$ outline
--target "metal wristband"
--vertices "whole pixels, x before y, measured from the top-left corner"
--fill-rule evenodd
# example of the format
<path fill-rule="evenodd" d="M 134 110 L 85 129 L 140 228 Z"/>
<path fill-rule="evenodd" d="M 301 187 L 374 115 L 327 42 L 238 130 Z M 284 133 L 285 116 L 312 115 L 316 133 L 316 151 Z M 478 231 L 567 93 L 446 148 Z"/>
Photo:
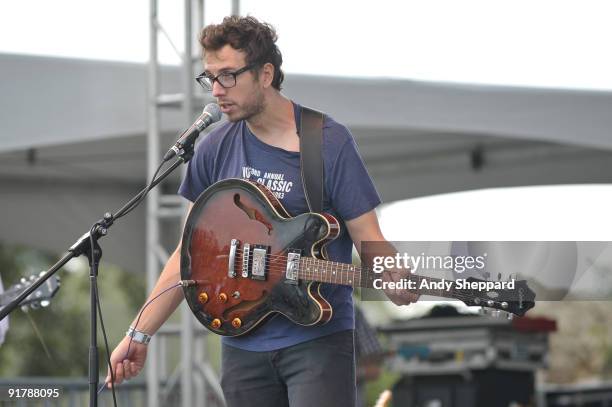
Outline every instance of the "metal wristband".
<path fill-rule="evenodd" d="M 147 345 L 150 341 L 152 337 L 152 335 L 147 334 L 143 332 L 136 330 L 132 327 L 130 326 L 127 332 L 126 331 L 126 336 L 131 337 L 133 341 L 142 344 Z"/>

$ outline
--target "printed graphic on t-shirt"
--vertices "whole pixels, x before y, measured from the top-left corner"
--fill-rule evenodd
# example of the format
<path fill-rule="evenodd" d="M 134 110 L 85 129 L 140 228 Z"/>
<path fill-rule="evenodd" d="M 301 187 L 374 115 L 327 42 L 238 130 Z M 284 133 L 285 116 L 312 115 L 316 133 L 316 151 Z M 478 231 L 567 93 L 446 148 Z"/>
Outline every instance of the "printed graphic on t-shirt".
<path fill-rule="evenodd" d="M 242 166 L 242 177 L 246 179 L 251 179 L 265 186 L 274 194 L 276 198 L 281 199 L 285 198 L 285 194 L 291 192 L 293 186 L 293 182 L 285 179 L 285 173 L 279 173 L 263 171 L 249 166 Z"/>

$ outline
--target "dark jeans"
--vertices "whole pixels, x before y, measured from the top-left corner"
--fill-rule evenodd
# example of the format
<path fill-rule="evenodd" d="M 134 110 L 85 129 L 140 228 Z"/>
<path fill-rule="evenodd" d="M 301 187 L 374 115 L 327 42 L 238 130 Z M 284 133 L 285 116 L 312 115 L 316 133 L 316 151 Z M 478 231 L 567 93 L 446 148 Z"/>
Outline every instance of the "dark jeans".
<path fill-rule="evenodd" d="M 266 352 L 253 352 L 223 345 L 222 350 L 222 373 L 221 384 L 228 407 L 247 407 L 251 406 L 264 407 L 355 407 L 355 371 L 353 330 L 346 330 L 276 351 Z"/>

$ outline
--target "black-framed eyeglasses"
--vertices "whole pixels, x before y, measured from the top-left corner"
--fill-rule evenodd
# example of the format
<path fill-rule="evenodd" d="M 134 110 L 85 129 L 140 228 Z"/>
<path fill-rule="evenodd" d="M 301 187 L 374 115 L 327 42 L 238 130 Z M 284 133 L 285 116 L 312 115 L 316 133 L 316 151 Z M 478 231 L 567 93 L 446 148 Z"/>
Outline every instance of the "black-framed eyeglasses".
<path fill-rule="evenodd" d="M 211 91 L 216 80 L 223 88 L 231 88 L 236 86 L 236 77 L 242 73 L 252 69 L 255 65 L 251 64 L 232 72 L 227 72 L 227 71 L 219 73 L 217 76 L 213 76 L 209 73 L 203 72 L 194 79 L 206 90 Z"/>

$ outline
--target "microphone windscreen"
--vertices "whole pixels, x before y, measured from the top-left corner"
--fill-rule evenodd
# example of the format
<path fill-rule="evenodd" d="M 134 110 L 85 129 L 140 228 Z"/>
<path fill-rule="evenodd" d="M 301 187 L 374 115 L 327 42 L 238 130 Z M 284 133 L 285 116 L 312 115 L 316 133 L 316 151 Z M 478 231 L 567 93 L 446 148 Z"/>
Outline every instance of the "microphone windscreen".
<path fill-rule="evenodd" d="M 209 114 L 211 118 L 212 122 L 216 122 L 220 120 L 222 115 L 220 108 L 217 103 L 210 103 L 205 106 L 205 107 L 203 112 Z"/>

